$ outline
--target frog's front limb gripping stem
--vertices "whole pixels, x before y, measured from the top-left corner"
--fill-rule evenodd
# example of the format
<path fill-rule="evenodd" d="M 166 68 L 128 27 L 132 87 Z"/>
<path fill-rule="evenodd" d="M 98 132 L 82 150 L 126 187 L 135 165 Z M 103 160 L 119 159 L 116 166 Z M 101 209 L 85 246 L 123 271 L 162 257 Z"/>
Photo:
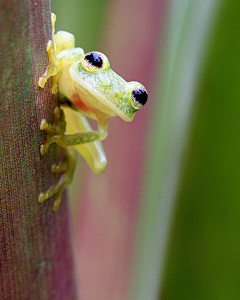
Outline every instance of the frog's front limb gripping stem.
<path fill-rule="evenodd" d="M 57 165 L 54 164 L 52 167 L 51 172 L 55 174 L 62 174 L 57 182 L 53 185 L 45 192 L 44 192 L 39 195 L 38 202 L 41 203 L 53 196 L 55 196 L 55 200 L 53 206 L 53 210 L 56 211 L 58 210 L 61 202 L 61 197 L 63 192 L 66 188 L 72 181 L 76 163 L 76 153 L 74 147 L 66 147 L 100 140 L 102 140 L 107 137 L 107 133 L 108 121 L 104 120 L 99 122 L 99 130 L 91 132 L 84 132 L 72 135 L 67 135 L 66 131 L 66 124 L 64 115 L 63 110 L 58 107 L 56 107 L 54 111 L 54 124 L 49 124 L 45 119 L 41 121 L 40 129 L 47 131 L 47 139 L 41 147 L 40 151 L 43 156 L 46 153 L 49 147 L 52 143 L 56 143 L 63 148 L 65 161 Z"/>
<path fill-rule="evenodd" d="M 44 118 L 41 122 L 40 129 L 46 131 L 48 136 L 45 142 L 41 146 L 40 152 L 43 156 L 46 153 L 49 147 L 53 143 L 55 143 L 62 147 L 74 146 L 77 145 L 91 142 L 104 140 L 107 136 L 108 130 L 108 119 L 105 119 L 99 122 L 99 127 L 98 131 L 83 132 L 72 135 L 68 135 L 65 130 L 66 130 L 66 125 L 63 111 L 57 106 L 54 111 L 54 124 L 49 124 Z"/>

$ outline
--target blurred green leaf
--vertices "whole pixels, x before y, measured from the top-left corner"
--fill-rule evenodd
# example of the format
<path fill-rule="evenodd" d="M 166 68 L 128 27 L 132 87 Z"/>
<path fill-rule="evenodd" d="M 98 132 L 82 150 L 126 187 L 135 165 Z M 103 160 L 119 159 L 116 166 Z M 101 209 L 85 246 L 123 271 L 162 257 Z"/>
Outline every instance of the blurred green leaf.
<path fill-rule="evenodd" d="M 178 202 L 170 244 L 164 282 L 160 299 L 240 299 L 240 287 L 239 283 L 240 275 L 240 144 L 238 140 L 238 135 L 240 131 L 240 86 L 239 82 L 240 66 L 240 24 L 239 20 L 240 4 L 239 0 L 230 0 L 223 3 L 217 25 L 211 40 L 211 47 L 208 53 L 206 65 L 203 70 L 196 100 L 195 111 L 191 129 L 191 134 L 183 174 L 183 178 L 179 191 Z"/>
<path fill-rule="evenodd" d="M 158 82 L 159 88 L 158 92 L 159 98 L 156 102 L 151 130 L 149 137 L 149 151 L 145 176 L 143 180 L 142 210 L 139 222 L 140 226 L 133 277 L 134 278 L 132 299 L 144 300 L 157 298 L 158 290 L 161 285 L 172 218 L 182 176 L 183 165 L 190 136 L 189 131 L 190 120 L 195 110 L 193 104 L 198 89 L 199 77 L 203 70 L 204 55 L 209 46 L 213 32 L 220 1 L 204 1 L 170 1 L 167 19 L 164 45 L 166 45 L 162 61 L 161 72 Z M 181 294 L 177 294 L 167 299 L 183 299 Z M 181 277 L 181 268 L 177 276 Z M 175 281 L 180 281 L 176 276 Z"/>
<path fill-rule="evenodd" d="M 64 30 L 70 32 L 74 34 L 76 39 L 76 46 L 81 47 L 87 52 L 89 51 L 96 50 L 96 46 L 103 37 L 104 23 L 104 18 L 109 0 L 90 0 L 73 0 L 69 1 L 61 0 L 51 0 L 51 7 L 52 11 L 57 15 L 56 31 L 60 30 Z"/>

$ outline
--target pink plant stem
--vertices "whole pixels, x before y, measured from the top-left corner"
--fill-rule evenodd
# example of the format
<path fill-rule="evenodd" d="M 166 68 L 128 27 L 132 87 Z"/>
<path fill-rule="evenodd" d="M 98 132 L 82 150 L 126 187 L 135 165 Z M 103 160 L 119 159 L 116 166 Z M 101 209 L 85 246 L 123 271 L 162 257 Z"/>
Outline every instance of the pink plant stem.
<path fill-rule="evenodd" d="M 39 127 L 41 119 L 46 118 L 50 123 L 53 118 L 53 110 L 57 102 L 56 97 L 52 97 L 50 80 L 43 90 L 38 87 L 38 79 L 43 72 L 47 65 L 46 45 L 51 36 L 50 3 L 46 0 L 23 1 L 3 0 L 0 3 L 0 63 L 1 67 L 0 84 L 0 214 L 0 300 L 32 299 L 43 300 L 68 300 L 77 299 L 74 278 L 71 241 L 67 200 L 65 196 L 59 211 L 55 214 L 52 210 L 53 201 L 49 200 L 42 204 L 37 203 L 39 193 L 48 189 L 55 179 L 54 175 L 50 172 L 52 164 L 58 162 L 61 157 L 61 148 L 52 146 L 44 157 L 40 155 L 40 145 L 46 137 L 45 133 L 40 133 Z"/>
<path fill-rule="evenodd" d="M 142 82 L 149 91 L 149 103 L 137 113 L 133 122 L 129 124 L 117 118 L 110 120 L 109 129 L 109 136 L 103 144 L 108 158 L 108 166 L 106 172 L 102 175 L 94 175 L 87 169 L 84 175 L 84 181 L 79 190 L 79 213 L 76 236 L 76 249 L 79 278 L 81 284 L 83 300 L 87 299 L 110 300 L 117 299 L 121 300 L 127 299 L 127 295 L 131 265 L 132 253 L 136 227 L 137 216 L 139 208 L 139 197 L 144 161 L 144 155 L 147 145 L 147 126 L 151 104 L 153 100 L 152 86 L 154 69 L 156 65 L 156 57 L 159 45 L 161 22 L 163 15 L 163 1 L 144 1 L 137 0 L 133 1 L 112 1 L 109 11 L 110 18 L 107 23 L 108 29 L 106 39 L 104 43 L 104 51 L 109 58 L 113 69 L 128 81 L 133 80 Z"/>

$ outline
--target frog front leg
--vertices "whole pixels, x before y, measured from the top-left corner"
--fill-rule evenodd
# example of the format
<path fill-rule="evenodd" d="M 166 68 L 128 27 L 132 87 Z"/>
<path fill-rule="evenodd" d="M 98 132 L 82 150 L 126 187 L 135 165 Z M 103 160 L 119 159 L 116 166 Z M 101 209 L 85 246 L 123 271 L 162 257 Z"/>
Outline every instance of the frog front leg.
<path fill-rule="evenodd" d="M 104 150 L 100 141 L 96 141 L 94 142 L 77 145 L 73 146 L 79 154 L 83 157 L 91 169 L 95 173 L 100 174 L 104 172 L 107 166 L 107 159 Z M 69 135 L 74 134 L 77 132 L 86 132 L 93 131 L 86 117 L 77 111 L 67 106 L 64 105 L 60 107 L 64 113 L 66 121 L 66 131 Z"/>
<path fill-rule="evenodd" d="M 47 138 L 41 146 L 40 151 L 42 155 L 46 154 L 48 149 L 51 144 L 55 143 L 62 147 L 73 146 L 86 143 L 90 143 L 96 141 L 100 141 L 104 140 L 107 136 L 108 132 L 108 119 L 104 118 L 98 120 L 98 131 L 81 132 L 76 134 L 70 135 L 66 134 L 66 124 L 64 116 L 63 110 L 58 107 L 56 107 L 54 111 L 54 124 L 48 123 L 45 118 L 41 122 L 40 126 L 40 130 L 45 130 L 47 133 Z"/>
<path fill-rule="evenodd" d="M 108 120 L 106 119 L 99 121 L 99 131 L 82 132 L 77 134 L 71 135 L 66 134 L 66 124 L 64 115 L 63 110 L 58 107 L 56 107 L 54 111 L 54 124 L 48 123 L 45 119 L 41 121 L 40 129 L 47 132 L 47 138 L 43 145 L 41 145 L 40 151 L 43 156 L 46 153 L 49 147 L 52 143 L 56 143 L 63 148 L 64 154 L 64 162 L 58 165 L 53 164 L 51 172 L 57 174 L 62 174 L 58 181 L 47 190 L 39 195 L 38 202 L 41 203 L 53 196 L 55 196 L 55 202 L 54 200 L 53 210 L 56 211 L 58 210 L 61 200 L 61 196 L 63 192 L 66 188 L 72 181 L 73 175 L 75 169 L 76 161 L 76 156 L 75 149 L 67 146 L 72 146 L 81 144 L 88 143 L 106 138 L 107 134 L 107 128 Z"/>

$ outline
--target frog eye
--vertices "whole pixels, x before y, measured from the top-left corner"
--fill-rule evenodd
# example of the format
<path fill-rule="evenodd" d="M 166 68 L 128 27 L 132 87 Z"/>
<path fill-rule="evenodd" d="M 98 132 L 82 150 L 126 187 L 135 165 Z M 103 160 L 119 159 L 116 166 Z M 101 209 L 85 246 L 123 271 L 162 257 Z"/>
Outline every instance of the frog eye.
<path fill-rule="evenodd" d="M 148 98 L 148 94 L 146 89 L 145 89 L 143 85 L 139 85 L 141 86 L 136 86 L 136 87 L 132 89 L 130 101 L 132 107 L 137 110 L 139 109 L 146 104 Z"/>
<path fill-rule="evenodd" d="M 83 69 L 88 72 L 97 72 L 97 71 L 105 69 L 109 64 L 107 57 L 103 54 L 99 52 L 89 52 L 85 54 L 80 64 Z"/>

